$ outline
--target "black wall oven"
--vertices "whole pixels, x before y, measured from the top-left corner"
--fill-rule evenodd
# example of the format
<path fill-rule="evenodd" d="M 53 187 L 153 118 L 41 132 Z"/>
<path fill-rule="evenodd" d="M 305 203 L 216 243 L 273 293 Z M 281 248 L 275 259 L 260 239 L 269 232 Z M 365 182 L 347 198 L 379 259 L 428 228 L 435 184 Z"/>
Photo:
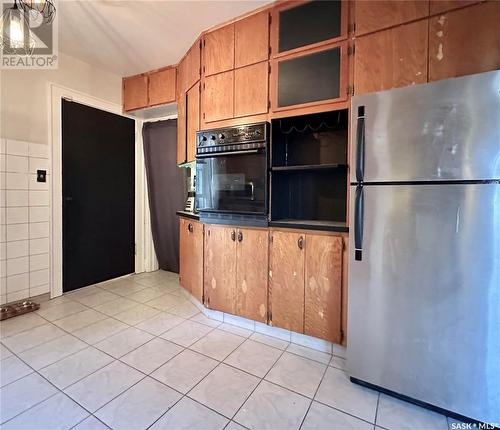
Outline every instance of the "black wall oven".
<path fill-rule="evenodd" d="M 197 133 L 196 168 L 196 191 L 197 207 L 200 213 L 200 219 L 211 222 L 228 222 L 232 220 L 239 222 L 247 221 L 257 225 L 267 221 L 268 205 L 268 138 L 269 134 L 268 122 L 248 125 L 202 131 Z"/>

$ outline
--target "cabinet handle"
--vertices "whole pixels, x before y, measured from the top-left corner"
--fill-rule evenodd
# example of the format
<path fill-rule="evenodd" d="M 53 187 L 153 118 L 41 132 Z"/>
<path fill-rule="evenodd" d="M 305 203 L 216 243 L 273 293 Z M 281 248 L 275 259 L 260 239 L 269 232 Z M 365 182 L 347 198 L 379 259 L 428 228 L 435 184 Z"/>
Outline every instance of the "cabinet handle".
<path fill-rule="evenodd" d="M 304 245 L 304 241 L 303 236 L 300 236 L 297 243 L 299 248 L 300 249 L 302 250 Z"/>
<path fill-rule="evenodd" d="M 236 236 L 234 229 L 231 233 L 231 237 L 232 241 L 235 241 L 236 237 Z"/>
<path fill-rule="evenodd" d="M 190 222 L 188 225 L 188 230 L 189 232 L 193 232 L 193 226 Z"/>
<path fill-rule="evenodd" d="M 243 235 L 241 231 L 239 231 L 238 234 L 238 240 L 240 243 L 243 239 Z"/>

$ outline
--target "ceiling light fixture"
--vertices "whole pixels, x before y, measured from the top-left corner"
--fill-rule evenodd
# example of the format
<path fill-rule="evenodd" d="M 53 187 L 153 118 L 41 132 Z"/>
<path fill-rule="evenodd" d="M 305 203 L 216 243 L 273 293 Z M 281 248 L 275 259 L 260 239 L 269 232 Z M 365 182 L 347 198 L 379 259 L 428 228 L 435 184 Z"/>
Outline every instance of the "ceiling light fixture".
<path fill-rule="evenodd" d="M 13 6 L 4 10 L 2 14 L 1 32 L 0 41 L 2 46 L 3 54 L 10 55 L 31 55 L 35 47 L 35 40 L 32 36 L 29 26 L 29 20 L 24 9 L 18 4 L 17 0 L 14 0 Z"/>
<path fill-rule="evenodd" d="M 56 9 L 53 0 L 19 0 L 20 7 L 28 14 L 40 14 L 43 18 L 44 23 L 49 24 L 54 20 L 56 13 Z"/>

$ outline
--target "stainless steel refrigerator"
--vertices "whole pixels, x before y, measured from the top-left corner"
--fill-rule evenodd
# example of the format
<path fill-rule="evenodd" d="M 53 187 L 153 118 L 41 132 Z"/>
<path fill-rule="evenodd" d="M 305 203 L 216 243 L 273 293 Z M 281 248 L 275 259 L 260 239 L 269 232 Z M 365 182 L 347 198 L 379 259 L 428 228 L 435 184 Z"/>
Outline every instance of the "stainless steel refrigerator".
<path fill-rule="evenodd" d="M 350 240 L 348 311 L 347 366 L 351 380 L 378 387 L 416 402 L 476 420 L 500 425 L 500 70 L 480 74 L 354 97 L 352 101 Z"/>

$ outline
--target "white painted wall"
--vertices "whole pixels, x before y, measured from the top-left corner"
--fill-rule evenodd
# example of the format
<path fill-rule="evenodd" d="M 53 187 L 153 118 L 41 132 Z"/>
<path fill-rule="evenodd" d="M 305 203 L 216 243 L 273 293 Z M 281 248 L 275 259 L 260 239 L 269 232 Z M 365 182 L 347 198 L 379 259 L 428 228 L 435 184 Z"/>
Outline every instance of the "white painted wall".
<path fill-rule="evenodd" d="M 121 77 L 102 70 L 68 55 L 60 53 L 59 60 L 59 68 L 55 70 L 1 70 L 1 126 L 0 137 L 17 140 L 48 144 L 48 132 L 49 120 L 47 111 L 49 104 L 48 82 L 52 82 L 77 91 L 117 104 L 121 104 Z"/>

